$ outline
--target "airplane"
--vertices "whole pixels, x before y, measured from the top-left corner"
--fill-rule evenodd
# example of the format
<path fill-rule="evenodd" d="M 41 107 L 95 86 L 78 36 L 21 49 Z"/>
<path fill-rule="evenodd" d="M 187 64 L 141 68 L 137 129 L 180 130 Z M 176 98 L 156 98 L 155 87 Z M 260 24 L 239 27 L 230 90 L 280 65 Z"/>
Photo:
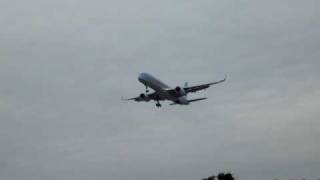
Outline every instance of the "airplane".
<path fill-rule="evenodd" d="M 144 85 L 146 89 L 145 93 L 140 94 L 140 96 L 122 100 L 128 101 L 133 100 L 137 102 L 142 102 L 140 101 L 148 102 L 152 100 L 156 102 L 156 107 L 161 107 L 160 101 L 168 100 L 173 102 L 169 105 L 188 105 L 192 102 L 199 101 L 207 99 L 208 98 L 199 98 L 187 100 L 187 95 L 188 93 L 192 93 L 209 88 L 212 85 L 221 83 L 226 81 L 226 77 L 222 80 L 210 83 L 193 86 L 189 87 L 187 81 L 184 86 L 184 87 L 177 86 L 176 88 L 172 88 L 165 84 L 164 83 L 153 76 L 147 73 L 140 73 L 138 77 L 138 81 L 140 81 Z M 153 93 L 149 93 L 149 88 L 153 89 L 154 91 Z"/>

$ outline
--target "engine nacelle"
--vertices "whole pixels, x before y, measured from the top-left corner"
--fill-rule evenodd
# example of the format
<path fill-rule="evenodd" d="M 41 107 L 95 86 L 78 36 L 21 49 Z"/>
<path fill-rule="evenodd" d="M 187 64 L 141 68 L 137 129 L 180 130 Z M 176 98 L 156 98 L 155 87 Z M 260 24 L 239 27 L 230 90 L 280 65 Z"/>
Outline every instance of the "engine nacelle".
<path fill-rule="evenodd" d="M 146 102 L 150 101 L 150 100 L 149 96 L 143 93 L 141 94 L 140 95 L 141 100 L 146 101 Z"/>
<path fill-rule="evenodd" d="M 187 95 L 186 94 L 183 88 L 182 88 L 178 86 L 175 88 L 176 93 L 181 96 Z"/>

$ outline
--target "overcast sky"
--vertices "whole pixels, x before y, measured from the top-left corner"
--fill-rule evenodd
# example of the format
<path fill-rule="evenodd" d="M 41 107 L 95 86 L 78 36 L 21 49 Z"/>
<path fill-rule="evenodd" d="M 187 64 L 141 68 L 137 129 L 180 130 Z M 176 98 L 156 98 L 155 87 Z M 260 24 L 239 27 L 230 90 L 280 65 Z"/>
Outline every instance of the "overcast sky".
<path fill-rule="evenodd" d="M 262 1 L 246 0 L 163 0 L 159 1 L 141 0 L 95 0 L 91 1 L 83 0 L 1 0 L 0 13 L 0 180 L 89 180 L 125 180 L 197 180 L 221 171 L 231 171 L 241 180 L 265 180 L 299 178 L 320 179 L 320 111 L 320 0 L 266 0 Z M 139 72 L 148 72 L 174 87 L 188 81 L 190 85 L 219 80 L 227 74 L 229 78 L 227 82 L 190 96 L 210 98 L 187 106 L 169 106 L 165 102 L 160 110 L 152 103 L 121 102 L 121 97 L 135 97 L 145 89 L 136 79 Z"/>

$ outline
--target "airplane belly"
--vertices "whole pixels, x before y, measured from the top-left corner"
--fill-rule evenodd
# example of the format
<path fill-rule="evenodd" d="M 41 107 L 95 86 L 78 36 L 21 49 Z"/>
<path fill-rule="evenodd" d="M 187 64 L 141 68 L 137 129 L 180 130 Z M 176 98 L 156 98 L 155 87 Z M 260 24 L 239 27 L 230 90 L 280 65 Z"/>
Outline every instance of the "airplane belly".
<path fill-rule="evenodd" d="M 180 103 L 180 104 L 187 105 L 189 104 L 189 102 L 185 96 L 181 96 L 183 97 L 179 97 L 178 99 Z"/>
<path fill-rule="evenodd" d="M 150 75 L 145 73 L 141 73 L 138 79 L 140 82 L 155 90 L 156 91 L 163 91 L 170 88 L 170 87 L 165 84 L 159 80 Z"/>
<path fill-rule="evenodd" d="M 138 79 L 140 82 L 151 88 L 157 92 L 159 96 L 159 99 L 164 100 L 164 99 L 169 100 L 174 102 L 178 102 L 180 104 L 188 104 L 188 102 L 185 98 L 181 97 L 177 97 L 170 94 L 167 90 L 170 90 L 171 88 L 159 80 L 150 75 L 145 73 L 141 73 Z"/>

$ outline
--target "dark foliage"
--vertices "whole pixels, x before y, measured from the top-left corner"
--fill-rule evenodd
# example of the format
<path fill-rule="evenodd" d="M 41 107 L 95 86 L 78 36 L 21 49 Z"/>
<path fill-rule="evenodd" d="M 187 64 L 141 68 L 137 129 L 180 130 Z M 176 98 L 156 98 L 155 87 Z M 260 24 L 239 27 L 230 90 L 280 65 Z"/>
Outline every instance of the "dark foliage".
<path fill-rule="evenodd" d="M 230 173 L 220 173 L 216 176 L 211 176 L 207 178 L 202 179 L 204 180 L 234 180 L 234 178 L 232 174 Z"/>
<path fill-rule="evenodd" d="M 215 180 L 217 178 L 214 176 L 210 176 L 210 177 L 202 179 L 203 180 Z"/>

